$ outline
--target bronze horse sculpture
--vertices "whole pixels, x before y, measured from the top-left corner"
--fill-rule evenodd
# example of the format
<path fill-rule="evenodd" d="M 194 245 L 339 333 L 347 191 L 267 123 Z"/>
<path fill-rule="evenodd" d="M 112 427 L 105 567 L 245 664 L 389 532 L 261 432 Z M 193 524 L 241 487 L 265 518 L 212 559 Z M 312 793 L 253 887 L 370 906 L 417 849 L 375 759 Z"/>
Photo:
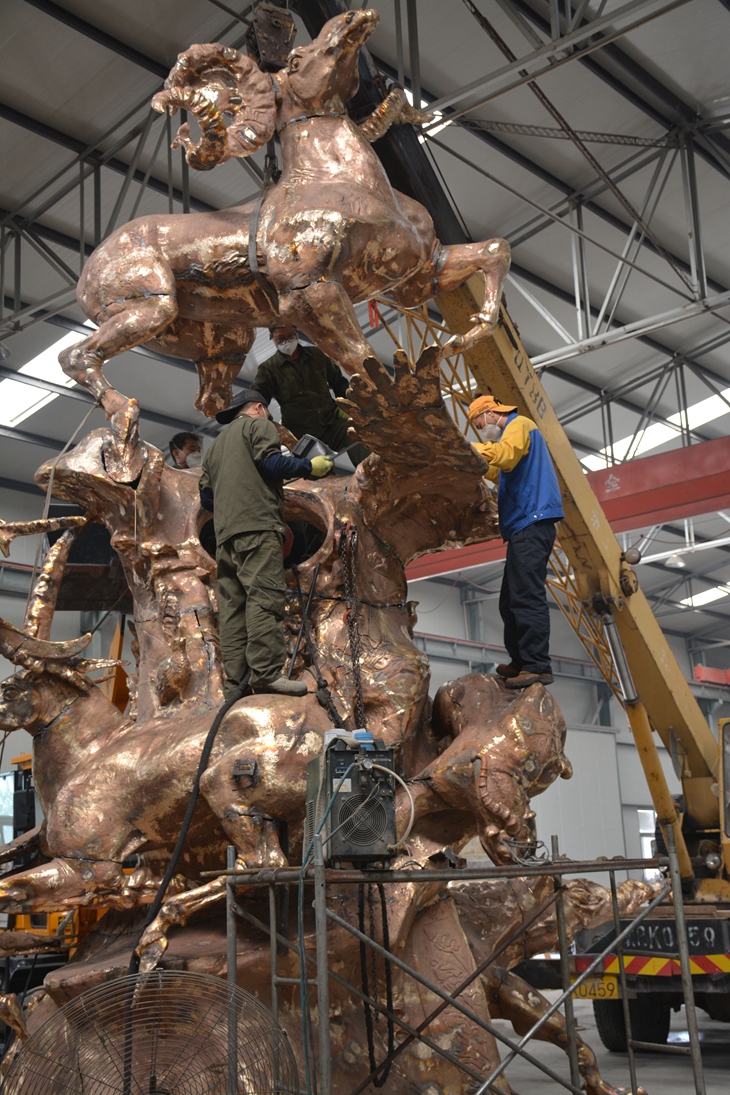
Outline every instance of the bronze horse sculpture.
<path fill-rule="evenodd" d="M 78 504 L 110 530 L 133 592 L 137 635 L 135 706 L 125 718 L 87 675 L 95 666 L 83 658 L 87 637 L 58 644 L 49 639 L 55 597 L 73 529 L 52 548 L 22 630 L 0 624 L 0 645 L 21 671 L 0 686 L 0 728 L 27 727 L 33 735 L 34 771 L 46 819 L 41 829 L 0 850 L 3 863 L 35 852 L 34 861 L 0 878 L 0 910 L 23 912 L 96 906 L 131 912 L 151 901 L 177 835 L 205 734 L 221 698 L 212 568 L 194 533 L 204 515 L 193 505 L 199 472 L 170 469 L 136 431 L 135 406 L 131 405 L 57 461 L 53 493 Z M 431 347 L 412 369 L 401 355 L 394 379 L 371 358 L 348 392 L 347 410 L 373 454 L 350 479 L 294 483 L 286 488 L 287 514 L 317 524 L 326 536 L 318 553 L 297 569 L 304 592 L 317 577 L 309 620 L 320 667 L 343 727 L 354 728 L 352 661 L 348 644 L 341 537 L 357 531 L 357 617 L 361 633 L 363 695 L 368 725 L 395 749 L 414 794 L 416 819 L 402 862 L 424 865 L 447 844 L 458 850 L 478 831 L 489 854 L 503 862 L 506 840 L 529 841 L 535 832 L 529 798 L 571 770 L 563 752 L 565 724 L 549 693 L 539 685 L 516 697 L 493 679 L 477 673 L 441 690 L 429 715 L 427 660 L 413 641 L 414 607 L 405 602 L 404 564 L 424 551 L 495 536 L 495 511 L 482 482 L 483 464 L 447 415 L 439 390 L 439 348 Z M 290 825 L 291 863 L 301 842 L 306 762 L 318 753 L 330 720 L 317 699 L 312 654 L 300 651 L 293 672 L 312 686 L 301 701 L 252 695 L 238 702 L 222 723 L 178 875 L 141 945 L 142 969 L 167 960 L 194 970 L 204 960 L 194 946 L 186 951 L 187 921 L 222 899 L 223 885 L 201 879 L 202 871 L 221 866 L 225 843 L 235 843 L 240 867 L 284 864 L 278 833 L 284 820 Z M 390 890 L 388 917 L 391 945 L 417 967 L 445 941 L 450 961 L 426 974 L 447 989 L 452 986 L 454 955 L 467 971 L 474 966 L 456 908 L 442 883 L 425 887 L 412 883 Z M 365 1061 L 361 1012 L 333 993 L 335 1071 L 341 1091 Z M 134 936 L 124 952 L 71 963 L 48 982 L 48 1006 L 125 970 Z M 439 1029 L 466 1046 L 476 1071 L 492 1068 L 499 1055 L 492 1035 L 450 1012 Z M 392 1082 L 424 1082 L 434 1076 L 449 1095 L 467 1091 L 451 1064 L 405 1053 Z M 242 975 L 265 996 L 270 974 L 255 934 L 244 937 L 238 960 Z M 519 1022 L 532 1005 L 510 984 L 500 995 L 500 1013 Z M 356 976 L 357 944 L 334 931 L 330 944 Z M 591 1095 L 613 1094 L 586 1056 L 586 1078 Z M 280 1018 L 297 1039 L 297 1003 L 293 997 L 281 1003 Z M 490 1013 L 485 988 L 476 986 L 467 1003 L 486 1021 Z M 351 922 L 357 915 L 352 894 L 334 890 L 333 902 Z M 236 761 L 256 761 L 259 779 L 236 781 Z M 0 527 L 2 541 L 40 528 L 37 524 Z M 288 626 L 293 634 L 301 624 L 301 607 L 293 597 Z M 24 932 L 16 946 L 26 954 L 31 943 Z M 47 483 L 51 465 L 43 466 L 37 480 Z M 114 479 L 107 468 L 122 472 L 128 482 Z M 557 1020 L 551 1032 L 560 1045 L 561 1029 Z M 240 898 L 255 909 L 255 893 Z"/>
<path fill-rule="evenodd" d="M 253 342 L 255 327 L 293 323 L 352 376 L 371 355 L 352 306 L 386 292 L 405 307 L 414 307 L 465 282 L 472 274 L 483 273 L 486 289 L 485 301 L 466 335 L 453 336 L 451 350 L 464 349 L 493 332 L 498 323 L 501 291 L 509 266 L 509 247 L 503 239 L 448 247 L 436 238 L 431 218 L 420 204 L 393 189 L 370 143 L 397 119 L 425 117 L 409 109 L 398 89 L 359 127 L 347 116 L 345 104 L 358 88 L 358 54 L 379 20 L 373 10 L 357 10 L 334 17 L 311 44 L 291 51 L 286 68 L 269 77 L 249 58 L 218 44 L 194 46 L 181 55 L 153 105 L 160 110 L 187 109 L 199 120 L 202 139 L 194 146 L 184 125 L 178 137 L 193 168 L 208 170 L 232 156 L 247 156 L 278 134 L 283 162 L 281 179 L 264 192 L 258 215 L 251 204 L 204 214 L 141 217 L 119 228 L 100 245 L 87 262 L 78 285 L 78 303 L 99 329 L 59 356 L 64 371 L 101 401 L 109 416 L 125 405 L 101 372 L 105 360 L 142 343 L 197 363 L 201 383 L 195 406 L 210 417 L 231 402 L 231 384 Z M 251 225 L 256 238 L 249 247 Z"/>

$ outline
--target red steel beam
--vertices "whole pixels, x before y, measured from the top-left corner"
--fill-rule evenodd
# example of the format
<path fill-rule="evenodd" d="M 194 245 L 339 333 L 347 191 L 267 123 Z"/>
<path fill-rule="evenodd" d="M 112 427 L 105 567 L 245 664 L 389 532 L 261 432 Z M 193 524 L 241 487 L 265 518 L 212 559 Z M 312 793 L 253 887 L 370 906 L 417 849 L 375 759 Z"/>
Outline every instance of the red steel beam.
<path fill-rule="evenodd" d="M 599 471 L 588 473 L 588 479 L 614 531 L 621 532 L 715 511 L 730 505 L 730 436 L 657 455 L 640 458 Z M 495 540 L 423 556 L 410 564 L 406 571 L 408 580 L 421 579 L 481 565 L 504 558 L 506 550 L 503 540 Z"/>

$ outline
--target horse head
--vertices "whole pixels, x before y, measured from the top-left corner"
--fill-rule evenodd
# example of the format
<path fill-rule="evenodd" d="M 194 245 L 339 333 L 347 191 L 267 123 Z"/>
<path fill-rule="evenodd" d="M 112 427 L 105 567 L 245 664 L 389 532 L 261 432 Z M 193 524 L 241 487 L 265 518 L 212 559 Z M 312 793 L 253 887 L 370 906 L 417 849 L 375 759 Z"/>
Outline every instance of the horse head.
<path fill-rule="evenodd" d="M 233 157 L 245 157 L 256 151 L 273 137 L 277 119 L 278 100 L 293 100 L 295 109 L 316 112 L 340 107 L 358 90 L 358 52 L 374 31 L 380 18 L 373 9 L 346 12 L 328 21 L 317 38 L 309 45 L 293 49 L 289 55 L 287 66 L 273 77 L 262 72 L 254 59 L 220 43 L 193 45 L 179 56 L 165 83 L 165 88 L 153 97 L 151 105 L 157 112 L 174 114 L 181 109 L 191 112 L 199 123 L 202 135 L 197 143 L 191 139 L 189 125 L 185 122 L 179 129 L 172 147 L 185 147 L 187 162 L 196 170 L 209 170 Z"/>
<path fill-rule="evenodd" d="M 318 36 L 309 45 L 295 48 L 290 52 L 286 68 L 276 75 L 283 91 L 288 89 L 296 102 L 308 113 L 343 108 L 345 103 L 356 93 L 359 82 L 358 65 L 359 51 L 374 31 L 379 21 L 378 13 L 370 8 L 346 12 L 328 21 Z"/>

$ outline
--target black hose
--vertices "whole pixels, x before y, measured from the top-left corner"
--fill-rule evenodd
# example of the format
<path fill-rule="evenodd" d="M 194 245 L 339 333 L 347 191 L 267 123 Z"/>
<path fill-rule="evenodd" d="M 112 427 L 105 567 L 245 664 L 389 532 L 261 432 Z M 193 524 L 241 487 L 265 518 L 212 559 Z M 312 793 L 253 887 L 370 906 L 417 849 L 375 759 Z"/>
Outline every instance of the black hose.
<path fill-rule="evenodd" d="M 380 1076 L 372 1081 L 375 1088 L 382 1088 L 387 1081 L 392 1065 L 392 1057 L 395 1050 L 394 1023 L 392 1018 L 393 1008 L 393 988 L 391 962 L 385 959 L 386 1003 L 388 1014 L 388 1051 L 387 1064 Z M 363 1008 L 365 1021 L 369 1061 L 371 1073 L 377 1072 L 378 1068 L 375 1059 L 374 1030 L 373 1017 L 370 1004 L 363 999 Z M 383 933 L 383 946 L 389 953 L 390 949 L 389 927 L 387 916 L 387 907 L 383 883 L 376 883 L 380 898 Z M 360 943 L 360 960 L 362 989 L 364 996 L 370 996 L 370 988 L 367 967 L 367 945 L 361 938 Z M 358 883 L 358 925 L 361 933 L 365 935 L 365 912 L 364 908 L 365 884 Z M 374 971 L 372 995 L 377 1000 L 377 986 L 376 975 Z M 373 910 L 371 905 L 371 933 L 374 938 L 375 928 Z"/>
<path fill-rule="evenodd" d="M 303 604 L 303 599 L 301 587 L 299 583 L 298 575 L 295 571 L 295 577 L 297 581 L 300 603 L 302 610 L 302 620 L 291 659 L 289 669 L 287 673 L 287 678 L 290 679 L 294 668 L 294 664 L 297 656 L 306 625 L 313 595 L 317 580 L 321 563 L 319 561 L 316 566 L 313 574 L 305 608 Z"/>
<path fill-rule="evenodd" d="M 144 933 L 158 914 L 173 876 L 185 843 L 200 792 L 200 780 L 207 766 L 218 731 L 223 719 L 230 709 L 243 695 L 247 688 L 250 677 L 249 669 L 233 694 L 219 709 L 210 728 L 203 747 L 190 798 L 175 847 L 153 902 L 150 907 L 131 956 L 128 972 L 131 976 L 138 972 L 139 964 L 137 949 Z"/>
<path fill-rule="evenodd" d="M 159 912 L 185 843 L 199 795 L 201 778 L 207 766 L 218 731 L 223 719 L 230 709 L 243 695 L 247 688 L 250 677 L 249 669 L 233 694 L 219 709 L 208 732 L 202 751 L 190 798 L 177 841 L 153 902 L 150 907 L 139 935 L 133 948 L 127 974 L 133 976 L 138 973 L 139 965 L 138 947 L 146 930 L 154 920 Z M 132 980 L 127 989 L 125 1008 L 125 1038 L 123 1064 L 123 1095 L 131 1095 L 133 1036 L 131 1011 L 134 998 L 135 984 Z"/>
<path fill-rule="evenodd" d="M 333 726 L 337 727 L 342 725 L 342 719 L 335 706 L 332 695 L 320 670 L 317 658 L 315 645 L 310 630 L 308 616 L 305 610 L 304 599 L 298 574 L 295 570 L 295 576 L 303 618 L 304 632 L 317 685 L 316 697 L 319 703 L 327 713 Z"/>

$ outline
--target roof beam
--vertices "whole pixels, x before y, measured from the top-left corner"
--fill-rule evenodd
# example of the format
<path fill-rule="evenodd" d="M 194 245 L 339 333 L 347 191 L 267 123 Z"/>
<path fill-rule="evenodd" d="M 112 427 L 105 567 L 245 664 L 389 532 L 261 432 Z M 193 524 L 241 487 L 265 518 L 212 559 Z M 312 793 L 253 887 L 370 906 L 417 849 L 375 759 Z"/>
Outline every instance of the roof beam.
<path fill-rule="evenodd" d="M 678 95 L 645 69 L 616 44 L 608 44 L 602 48 L 602 53 L 619 66 L 683 121 L 691 124 L 697 121 L 696 111 Z M 639 109 L 665 128 L 672 129 L 677 121 L 668 118 L 602 65 L 599 54 L 588 57 L 579 58 L 579 62 Z M 551 32 L 548 6 L 544 4 L 539 5 L 533 0 L 511 0 L 515 7 L 536 26 L 549 36 Z M 702 148 L 697 150 L 706 161 L 727 177 L 728 169 L 706 149 Z M 730 140 L 718 134 L 715 138 L 717 144 L 730 155 Z"/>
<path fill-rule="evenodd" d="M 83 158 L 89 165 L 98 164 L 126 177 L 129 171 L 129 164 L 115 157 L 105 159 L 101 150 L 89 149 L 87 144 L 70 135 L 44 123 L 5 104 L 0 103 L 0 117 L 16 125 L 72 151 Z M 168 182 L 150 175 L 145 184 L 151 190 L 168 196 Z M 200 212 L 216 211 L 216 207 L 191 195 L 190 200 L 190 207 Z M 134 173 L 132 180 L 141 184 L 145 182 L 145 172 L 138 168 Z M 172 192 L 174 200 L 182 204 L 183 194 L 179 188 L 173 187 Z M 0 217 L 11 217 L 10 211 L 0 210 Z M 32 222 L 19 218 L 22 226 Z"/>
<path fill-rule="evenodd" d="M 87 405 L 92 405 L 97 402 L 90 393 L 80 388 L 71 388 L 16 371 L 0 365 L 0 380 L 6 379 L 41 389 L 53 394 L 83 402 Z M 190 423 L 156 411 L 140 408 L 140 416 L 144 419 L 175 430 L 195 431 L 195 426 Z"/>
<path fill-rule="evenodd" d="M 64 448 L 66 442 L 53 438 L 27 431 L 11 427 L 0 426 L 0 438 L 6 438 L 15 441 L 19 441 L 30 444 L 57 452 Z"/>
<path fill-rule="evenodd" d="M 167 78 L 171 66 L 156 61 L 81 18 L 73 14 L 51 0 L 27 0 L 25 1 L 60 22 L 146 70 L 163 80 Z"/>
<path fill-rule="evenodd" d="M 494 149 L 511 161 L 549 185 L 568 198 L 579 199 L 582 194 L 575 187 L 512 147 L 489 131 L 474 128 L 467 120 L 457 119 L 455 124 Z M 625 235 L 630 233 L 632 227 L 616 215 L 603 207 L 594 200 L 583 201 L 583 208 Z M 665 253 L 684 273 L 691 273 L 690 263 L 662 244 Z M 373 60 L 382 73 L 393 79 L 398 78 L 395 70 L 387 63 L 373 55 Z M 708 277 L 707 283 L 717 294 L 725 291 L 728 287 L 714 279 Z M 437 97 L 433 92 L 422 88 L 422 98 L 430 107 Z M 660 253 L 649 238 L 643 240 L 642 246 L 656 254 Z M 730 172 L 722 168 L 726 178 L 730 179 Z M 443 116 L 448 117 L 451 112 L 447 108 Z M 667 121 L 667 127 L 672 129 L 672 124 Z M 572 297 L 573 307 L 575 302 Z"/>
<path fill-rule="evenodd" d="M 11 478 L 4 477 L 0 477 L 0 489 L 12 490 L 17 492 L 36 496 L 45 494 L 45 491 L 43 491 L 33 483 L 28 483 Z"/>
<path fill-rule="evenodd" d="M 440 97 L 434 105 L 434 109 L 440 110 L 478 95 L 479 101 L 461 108 L 461 112 L 470 111 L 504 93 L 573 61 L 585 54 L 601 48 L 606 44 L 653 19 L 683 4 L 686 0 L 630 0 L 630 2 L 590 21 L 582 20 L 581 25 L 562 34 L 559 28 L 550 35 L 550 40 L 520 58 L 516 58 L 500 68 L 455 91 Z M 601 41 L 594 41 L 598 35 L 602 35 Z"/>

